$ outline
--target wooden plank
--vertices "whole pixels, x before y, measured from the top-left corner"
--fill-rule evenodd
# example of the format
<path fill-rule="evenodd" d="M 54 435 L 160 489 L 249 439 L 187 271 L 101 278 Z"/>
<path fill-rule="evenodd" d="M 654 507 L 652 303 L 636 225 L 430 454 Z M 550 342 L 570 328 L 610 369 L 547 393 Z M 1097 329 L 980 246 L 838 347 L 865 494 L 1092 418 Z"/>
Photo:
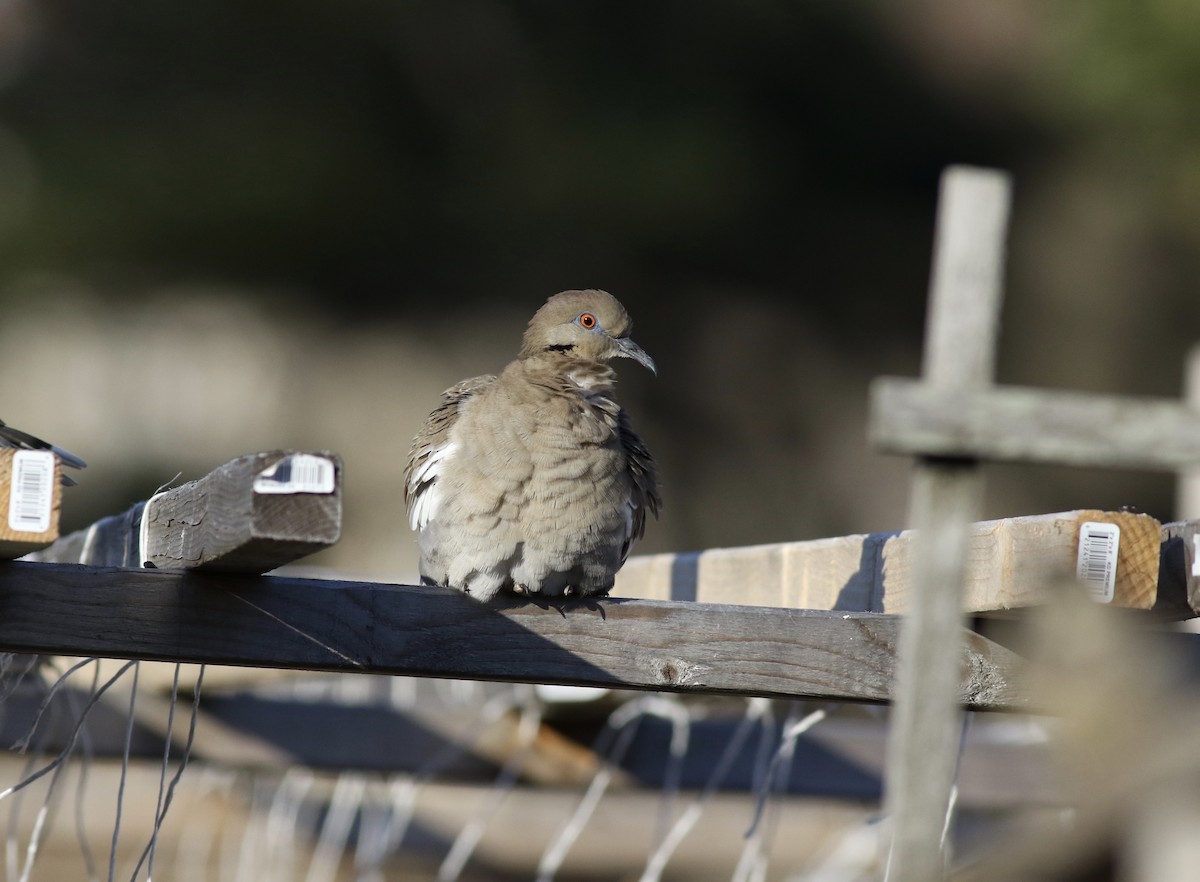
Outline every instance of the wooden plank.
<path fill-rule="evenodd" d="M 1179 478 L 1176 517 L 1181 520 L 1200 519 L 1200 463 L 1192 463 L 1181 471 Z M 1192 348 L 1187 357 L 1185 368 L 1184 395 L 1188 406 L 1194 411 L 1200 411 L 1200 344 Z"/>
<path fill-rule="evenodd" d="M 967 558 L 962 582 L 964 610 L 973 613 L 1004 610 L 1043 603 L 1053 597 L 1062 580 L 1074 579 L 1082 524 L 1093 522 L 1115 524 L 1121 528 L 1112 605 L 1140 609 L 1151 609 L 1157 600 L 1162 536 L 1161 524 L 1150 516 L 1140 513 L 1081 510 L 1058 515 L 980 522 L 971 528 L 967 541 Z M 885 545 L 881 556 L 883 581 L 891 590 L 886 599 L 892 603 L 883 611 L 910 610 L 921 601 L 917 590 L 920 584 L 911 547 L 919 538 L 913 535 L 905 546 L 903 533 L 892 548 Z"/>
<path fill-rule="evenodd" d="M 19 528 L 21 524 L 14 524 L 10 519 L 10 508 L 14 462 L 14 457 L 23 452 L 13 448 L 0 447 L 0 560 L 11 560 L 48 546 L 59 537 L 59 522 L 62 498 L 61 463 L 56 457 L 53 461 L 52 473 L 49 479 L 51 500 L 46 529 L 34 531 Z"/>
<path fill-rule="evenodd" d="M 158 497 L 148 504 L 143 521 L 146 561 L 156 567 L 183 567 L 259 574 L 336 543 L 341 529 L 341 460 L 334 453 L 300 454 L 295 451 L 276 451 L 239 457 L 204 477 Z M 330 492 L 260 492 L 261 477 L 299 456 L 315 457 L 333 465 L 335 473 Z"/>
<path fill-rule="evenodd" d="M 1177 470 L 1200 463 L 1200 412 L 1171 399 L 1108 396 L 1081 392 L 1002 386 L 965 395 L 961 390 L 940 388 L 905 378 L 883 377 L 872 382 L 869 435 L 878 448 L 895 453 L 916 453 L 949 457 L 974 456 L 990 459 L 1101 467 Z"/>
<path fill-rule="evenodd" d="M 914 592 L 912 554 L 917 532 L 908 530 L 766 545 L 635 557 L 618 573 L 615 596 L 781 607 L 907 613 Z M 1054 584 L 1074 574 L 1081 523 L 1092 521 L 1117 524 L 1122 530 L 1113 605 L 1144 610 L 1155 606 L 1160 578 L 1175 586 L 1185 577 L 1183 571 L 1160 574 L 1159 557 L 1165 537 L 1158 521 L 1148 515 L 1094 510 L 1065 512 L 977 522 L 971 526 L 963 592 L 963 610 L 969 613 L 995 612 L 1041 603 L 1053 596 Z"/>
<path fill-rule="evenodd" d="M 498 769 L 522 748 L 518 712 L 509 712 L 487 723 L 481 715 L 485 695 L 476 704 L 445 700 L 436 681 L 414 681 L 421 689 L 401 706 L 375 695 L 357 700 L 334 697 L 210 693 L 207 674 L 192 759 L 261 773 L 282 772 L 299 765 L 310 769 L 431 775 L 444 781 L 493 780 Z M 669 755 L 674 722 L 650 713 L 640 719 L 624 755 L 608 764 L 588 748 L 619 700 L 616 696 L 599 707 L 548 714 L 521 765 L 521 781 L 553 787 L 584 787 L 604 762 L 613 778 L 609 789 L 648 788 L 659 791 L 673 775 L 664 760 Z M 1069 805 L 1070 795 L 1052 773 L 1055 760 L 1044 732 L 1022 715 L 981 714 L 971 722 L 959 784 L 959 805 L 992 809 L 1037 804 Z M 797 741 L 790 771 L 778 778 L 773 793 L 877 802 L 881 795 L 888 716 L 868 713 L 846 704 Z M 44 710 L 46 684 L 28 681 L 6 696 L 0 736 L 10 746 L 25 737 L 39 709 L 44 711 L 39 730 L 41 750 L 54 754 L 69 742 L 79 709 L 87 699 L 87 689 L 62 687 Z M 742 722 L 743 701 L 707 699 L 688 724 L 688 748 L 677 770 L 679 787 L 701 791 Z M 93 757 L 119 759 L 124 751 L 129 696 L 126 678 L 109 689 L 101 700 L 106 707 L 89 715 L 88 729 Z M 143 759 L 161 758 L 168 717 L 168 697 L 147 689 L 147 672 L 160 663 L 146 662 L 141 666 L 135 711 L 138 728 L 131 755 Z M 755 792 L 761 775 L 753 749 L 740 751 L 717 790 Z M 192 706 L 188 691 L 195 678 L 186 676 L 171 732 L 173 751 L 184 748 Z M 783 731 L 783 721 L 764 722 L 774 743 Z"/>
<path fill-rule="evenodd" d="M 580 804 L 579 790 L 519 786 L 500 795 L 493 783 L 420 782 L 405 793 L 406 782 L 382 777 L 330 773 L 242 776 L 229 769 L 196 766 L 183 774 L 159 835 L 153 878 L 165 880 L 231 879 L 256 880 L 351 879 L 434 880 L 451 841 L 480 817 L 488 817 L 479 846 L 462 880 L 533 880 L 542 855 Z M 160 761 L 70 764 L 58 786 L 57 812 L 45 819 L 32 880 L 107 879 L 106 862 L 111 846 L 118 789 L 125 788 L 115 878 L 127 880 L 155 825 L 161 777 Z M 661 791 L 618 791 L 610 788 L 596 806 L 585 832 L 570 850 L 556 879 L 636 880 L 663 829 L 663 797 Z M 771 868 L 819 876 L 823 861 L 856 831 L 871 829 L 871 805 L 772 796 L 771 809 L 782 835 L 765 838 Z M 746 843 L 742 835 L 755 808 L 753 795 L 713 793 L 695 827 L 672 858 L 668 878 L 702 882 L 729 882 Z M 342 805 L 356 813 L 355 833 L 338 873 L 308 875 L 321 825 L 340 783 L 349 780 L 363 783 L 360 797 Z M 410 807 L 414 811 L 407 839 L 381 859 L 378 872 L 367 848 L 354 849 L 391 810 L 399 814 Z M 4 820 L 21 859 L 38 823 L 42 792 L 23 801 L 7 800 Z M 26 774 L 29 757 L 5 753 L 0 756 L 0 780 L 13 783 Z M 85 838 L 101 869 L 85 865 L 78 836 Z M 403 816 L 390 816 L 394 824 L 404 824 Z M 300 814 L 290 824 L 287 809 Z M 497 798 L 503 795 L 500 811 L 494 812 Z M 88 786 L 79 782 L 84 769 Z"/>
<path fill-rule="evenodd" d="M 31 558 L 43 562 L 213 570 L 258 574 L 335 544 L 340 535 L 342 510 L 342 464 L 338 455 L 326 452 L 311 454 L 279 450 L 240 456 L 201 478 L 157 495 L 122 514 L 103 519 L 87 529 L 71 534 Z M 333 466 L 332 487 L 326 493 L 294 489 L 304 485 L 267 479 L 294 463 L 309 463 L 315 458 Z"/>
<path fill-rule="evenodd" d="M 942 832 L 955 771 L 961 714 L 955 696 L 963 632 L 961 588 L 965 575 L 971 523 L 978 520 L 982 501 L 982 476 L 974 459 L 932 460 L 928 449 L 917 449 L 909 520 L 920 533 L 912 555 L 915 591 L 900 638 L 895 707 L 885 783 L 885 809 L 892 832 L 887 873 L 892 882 L 926 882 L 943 876 Z M 968 394 L 992 383 L 1011 184 L 1005 173 L 953 166 L 942 175 L 922 381 L 931 386 Z M 969 458 L 978 451 L 962 451 Z"/>
<path fill-rule="evenodd" d="M 829 612 L 612 599 L 584 600 L 556 605 L 520 602 L 490 607 L 454 591 L 424 587 L 151 570 L 136 570 L 13 562 L 0 566 L 0 650 L 85 656 L 150 658 L 155 660 L 577 685 L 680 692 L 725 693 L 881 702 L 891 699 L 898 618 L 881 614 Z M 997 709 L 1026 706 L 1020 658 L 978 635 L 969 635 L 960 663 L 961 701 L 976 708 Z"/>
<path fill-rule="evenodd" d="M 1185 613 L 1200 614 L 1200 521 L 1194 520 L 1165 524 L 1162 529 L 1163 540 L 1161 557 L 1160 602 L 1154 609 L 1165 617 L 1178 618 L 1181 610 Z"/>

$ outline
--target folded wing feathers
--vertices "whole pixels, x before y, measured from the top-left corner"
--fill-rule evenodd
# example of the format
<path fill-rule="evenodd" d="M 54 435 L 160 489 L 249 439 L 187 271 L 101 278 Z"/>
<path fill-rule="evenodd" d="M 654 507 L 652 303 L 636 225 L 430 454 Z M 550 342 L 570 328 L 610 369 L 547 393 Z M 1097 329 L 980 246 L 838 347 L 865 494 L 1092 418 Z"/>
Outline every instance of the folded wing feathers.
<path fill-rule="evenodd" d="M 480 390 L 496 380 L 495 375 L 485 375 L 462 381 L 443 392 L 441 404 L 429 415 L 421 431 L 414 440 L 404 481 L 405 497 L 411 529 L 420 530 L 435 517 L 440 503 L 440 494 L 436 485 L 440 468 L 455 454 L 457 447 L 450 439 L 450 432 L 458 418 L 461 405 Z"/>

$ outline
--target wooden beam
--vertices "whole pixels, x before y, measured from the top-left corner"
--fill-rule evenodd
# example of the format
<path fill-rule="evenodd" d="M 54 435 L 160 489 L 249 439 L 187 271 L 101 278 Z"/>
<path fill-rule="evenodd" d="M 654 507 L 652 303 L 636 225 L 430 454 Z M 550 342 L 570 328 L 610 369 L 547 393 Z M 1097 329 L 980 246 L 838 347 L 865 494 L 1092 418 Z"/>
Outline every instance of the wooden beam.
<path fill-rule="evenodd" d="M 48 546 L 58 538 L 62 493 L 60 460 L 48 451 L 31 451 L 0 447 L 0 560 L 11 560 Z M 14 469 L 19 466 L 23 477 L 18 480 L 18 510 L 13 510 Z"/>
<path fill-rule="evenodd" d="M 962 389 L 937 387 L 905 378 L 881 377 L 871 385 L 870 438 L 875 445 L 888 452 L 1061 464 L 1077 466 L 1178 470 L 1200 463 L 1200 411 L 1169 399 L 1107 396 L 1080 392 L 1018 387 L 995 387 L 966 394 Z"/>
<path fill-rule="evenodd" d="M 326 452 L 311 454 L 280 450 L 240 456 L 200 479 L 159 494 L 121 514 L 101 520 L 89 528 L 69 535 L 31 558 L 43 562 L 210 570 L 259 574 L 336 543 L 340 535 L 342 510 L 342 464 L 339 456 Z"/>
<path fill-rule="evenodd" d="M 0 650 L 6 651 L 509 681 L 571 684 L 633 689 L 887 702 L 892 694 L 899 619 L 881 614 L 828 612 L 612 599 L 584 600 L 553 605 L 517 601 L 490 607 L 456 592 L 428 587 L 12 562 L 0 566 Z M 977 635 L 968 634 L 958 667 L 959 699 L 968 706 L 984 709 L 1024 708 L 1023 663 L 1015 654 Z"/>
<path fill-rule="evenodd" d="M 616 596 L 780 607 L 905 613 L 911 609 L 914 593 L 913 550 L 917 532 L 908 530 L 786 543 L 634 557 L 619 571 L 614 592 Z M 963 583 L 963 610 L 969 614 L 995 612 L 1042 603 L 1054 595 L 1054 585 L 1075 572 L 1081 526 L 1088 521 L 1119 525 L 1121 532 L 1112 606 L 1147 609 L 1157 605 L 1160 584 L 1171 585 L 1176 597 L 1186 599 L 1184 562 L 1170 559 L 1171 572 L 1159 568 L 1160 549 L 1168 539 L 1157 520 L 1145 514 L 1091 510 L 1077 511 L 977 522 L 970 527 L 968 560 Z M 1179 617 L 1191 616 L 1190 609 L 1178 606 Z M 1187 525 L 1173 525 L 1173 537 Z"/>
<path fill-rule="evenodd" d="M 534 880 L 541 857 L 580 804 L 579 790 L 518 786 L 504 793 L 501 811 L 494 811 L 498 793 L 494 783 L 422 782 L 409 791 L 410 799 L 397 806 L 397 781 L 380 777 L 319 772 L 294 778 L 266 773 L 236 777 L 227 769 L 189 769 L 180 780 L 159 836 L 153 877 L 168 880 L 233 878 L 266 880 L 339 879 L 433 880 L 450 844 L 464 829 L 488 816 L 479 845 L 461 879 Z M 77 836 L 85 836 L 93 854 L 105 862 L 111 846 L 117 790 L 124 785 L 123 815 L 117 853 L 118 878 L 127 880 L 155 825 L 161 774 L 159 761 L 94 764 L 87 766 L 87 787 L 76 786 L 82 763 L 72 763 L 59 785 L 58 811 L 46 821 L 32 876 L 36 880 L 107 878 L 106 867 L 86 867 Z M 664 812 L 662 791 L 608 789 L 555 879 L 637 879 L 662 832 Z M 770 808 L 782 835 L 763 837 L 771 867 L 819 875 L 823 861 L 851 835 L 871 834 L 873 806 L 832 800 L 793 799 L 773 793 Z M 669 878 L 701 882 L 728 882 L 745 847 L 744 831 L 754 812 L 754 796 L 741 793 L 714 793 L 706 803 L 694 829 L 671 859 Z M 342 805 L 362 820 L 337 873 L 309 875 L 323 820 L 341 781 L 362 782 L 358 797 Z M 355 857 L 355 841 L 371 836 L 371 822 L 405 823 L 401 813 L 411 806 L 413 814 L 408 837 L 388 852 L 376 874 L 365 848 Z M 14 799 L 5 804 L 7 834 L 23 848 L 35 831 L 42 793 L 13 807 Z M 28 756 L 0 755 L 0 779 L 12 783 L 27 773 Z M 299 813 L 281 830 L 278 807 Z M 78 801 L 79 834 L 71 817 Z M 679 808 L 689 803 L 692 794 L 682 795 Z"/>

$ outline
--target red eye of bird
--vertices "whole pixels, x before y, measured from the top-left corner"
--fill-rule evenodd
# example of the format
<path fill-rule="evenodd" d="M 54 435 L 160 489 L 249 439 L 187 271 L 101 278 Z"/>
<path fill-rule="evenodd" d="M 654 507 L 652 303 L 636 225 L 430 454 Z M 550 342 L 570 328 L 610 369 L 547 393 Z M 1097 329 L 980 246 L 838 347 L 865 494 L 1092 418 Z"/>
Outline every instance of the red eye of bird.
<path fill-rule="evenodd" d="M 583 313 L 578 320 L 579 324 L 585 329 L 591 330 L 595 328 L 597 324 L 597 319 L 592 313 Z"/>

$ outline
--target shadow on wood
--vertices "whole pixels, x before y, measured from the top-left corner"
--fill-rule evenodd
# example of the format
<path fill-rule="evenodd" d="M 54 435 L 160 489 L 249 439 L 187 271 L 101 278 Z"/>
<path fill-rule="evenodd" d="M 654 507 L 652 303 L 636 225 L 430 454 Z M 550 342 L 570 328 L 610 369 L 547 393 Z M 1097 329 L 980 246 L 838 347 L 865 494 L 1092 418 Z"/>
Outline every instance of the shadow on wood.
<path fill-rule="evenodd" d="M 555 683 L 652 690 L 885 702 L 891 699 L 899 619 L 890 615 L 614 599 L 593 599 L 541 605 L 520 601 L 487 606 L 454 591 L 429 587 L 12 562 L 0 566 L 0 649 L 8 651 L 541 683 Z M 1013 652 L 967 631 L 960 677 L 960 701 L 983 710 L 1025 707 L 1022 662 Z"/>

